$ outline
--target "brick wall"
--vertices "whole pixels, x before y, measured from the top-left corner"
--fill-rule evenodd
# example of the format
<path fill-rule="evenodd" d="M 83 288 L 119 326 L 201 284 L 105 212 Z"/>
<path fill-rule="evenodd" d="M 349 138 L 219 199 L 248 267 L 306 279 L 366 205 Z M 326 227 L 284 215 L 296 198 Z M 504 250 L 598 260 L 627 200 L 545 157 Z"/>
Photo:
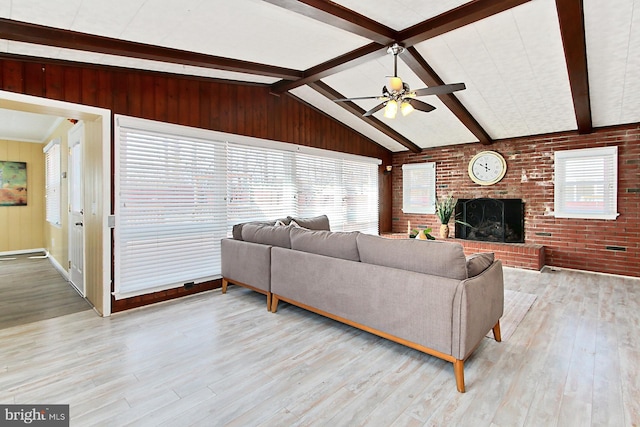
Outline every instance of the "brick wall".
<path fill-rule="evenodd" d="M 582 135 L 572 132 L 496 141 L 491 146 L 484 146 L 476 143 L 428 149 L 419 154 L 406 152 L 394 154 L 392 177 L 393 196 L 392 221 L 393 232 L 406 232 L 408 220 L 413 227 L 432 227 L 437 234 L 439 223 L 435 215 L 404 215 L 402 211 L 402 163 L 436 162 L 436 188 L 438 196 L 452 194 L 458 198 L 522 198 L 525 204 L 525 243 L 545 246 L 546 265 L 640 277 L 640 152 L 640 123 L 597 130 L 590 134 Z M 618 210 L 620 214 L 617 220 L 584 220 L 556 218 L 552 215 L 554 204 L 554 151 L 609 146 L 618 146 Z M 507 172 L 502 181 L 492 186 L 479 186 L 468 177 L 468 162 L 478 151 L 493 150 L 502 154 L 507 162 Z"/>

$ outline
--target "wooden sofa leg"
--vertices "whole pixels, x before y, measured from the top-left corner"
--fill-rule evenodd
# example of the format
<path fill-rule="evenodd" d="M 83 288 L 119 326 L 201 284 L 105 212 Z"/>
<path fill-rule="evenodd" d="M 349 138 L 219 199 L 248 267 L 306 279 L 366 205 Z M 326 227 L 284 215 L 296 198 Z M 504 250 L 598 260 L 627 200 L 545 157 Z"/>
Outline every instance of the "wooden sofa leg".
<path fill-rule="evenodd" d="M 272 295 L 271 298 L 271 312 L 274 313 L 277 311 L 277 308 L 279 300 L 277 296 L 276 295 Z"/>
<path fill-rule="evenodd" d="M 493 328 L 493 333 L 494 337 L 497 342 L 501 342 L 501 334 L 500 327 L 500 323 L 499 320 Z"/>
<path fill-rule="evenodd" d="M 454 367 L 454 373 L 456 381 L 457 390 L 461 393 L 465 393 L 464 374 L 464 361 L 456 359 L 453 363 Z"/>
<path fill-rule="evenodd" d="M 272 303 L 272 293 L 268 292 L 267 293 L 267 310 L 270 311 L 273 309 L 271 307 Z"/>
<path fill-rule="evenodd" d="M 222 288 L 222 292 L 224 295 L 227 291 L 228 283 L 227 279 L 223 278 L 222 279 L 222 285 L 221 290 Z"/>

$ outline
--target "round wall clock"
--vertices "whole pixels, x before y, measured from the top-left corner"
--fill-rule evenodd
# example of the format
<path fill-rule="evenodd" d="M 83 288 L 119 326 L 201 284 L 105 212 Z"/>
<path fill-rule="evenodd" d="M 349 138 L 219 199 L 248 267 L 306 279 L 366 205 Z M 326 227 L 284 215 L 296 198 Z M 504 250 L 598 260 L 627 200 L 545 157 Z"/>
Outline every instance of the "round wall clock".
<path fill-rule="evenodd" d="M 484 151 L 476 154 L 469 163 L 468 172 L 471 179 L 478 184 L 483 185 L 492 185 L 500 181 L 504 176 L 506 172 L 506 162 L 502 155 L 494 151 Z"/>

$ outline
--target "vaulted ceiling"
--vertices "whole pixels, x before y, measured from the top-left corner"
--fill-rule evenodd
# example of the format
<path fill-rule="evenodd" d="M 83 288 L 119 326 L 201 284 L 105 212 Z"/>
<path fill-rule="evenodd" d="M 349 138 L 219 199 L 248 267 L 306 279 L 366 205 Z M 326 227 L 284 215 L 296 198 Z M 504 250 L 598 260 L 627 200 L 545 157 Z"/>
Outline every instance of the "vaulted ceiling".
<path fill-rule="evenodd" d="M 0 0 L 0 54 L 40 57 L 158 71 L 269 85 L 274 96 L 291 94 L 394 152 L 465 143 L 489 144 L 499 139 L 574 130 L 587 133 L 598 127 L 640 122 L 640 0 L 445 0 L 435 1 L 413 0 L 232 0 Z M 386 50 L 395 41 L 407 49 L 398 57 L 398 75 L 414 89 L 464 81 L 467 89 L 451 94 L 420 97 L 437 108 L 428 113 L 418 111 L 391 119 L 384 118 L 382 109 L 368 118 L 361 115 L 381 102 L 375 99 L 336 103 L 333 99 L 345 97 L 378 96 L 393 71 L 393 57 Z"/>

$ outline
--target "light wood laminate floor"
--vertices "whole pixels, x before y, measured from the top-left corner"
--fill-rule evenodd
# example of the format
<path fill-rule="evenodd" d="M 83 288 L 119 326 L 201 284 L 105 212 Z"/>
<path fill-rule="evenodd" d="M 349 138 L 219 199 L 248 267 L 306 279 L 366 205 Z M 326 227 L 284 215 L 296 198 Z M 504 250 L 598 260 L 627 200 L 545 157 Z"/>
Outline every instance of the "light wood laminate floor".
<path fill-rule="evenodd" d="M 85 310 L 90 310 L 91 306 L 53 266 L 49 259 L 43 258 L 41 253 L 36 253 L 0 257 L 0 329 L 24 324 L 65 315 Z"/>
<path fill-rule="evenodd" d="M 531 272 L 505 268 L 506 288 L 537 294 L 538 299 L 510 339 L 502 344 L 486 338 L 465 365 L 466 394 L 457 393 L 451 364 L 283 303 L 276 314 L 266 312 L 264 296 L 232 285 L 225 296 L 217 290 L 100 319 L 92 310 L 0 330 L 0 403 L 70 403 L 72 426 L 164 425 L 169 426 L 359 426 L 640 426 L 640 280 L 568 271 Z"/>

